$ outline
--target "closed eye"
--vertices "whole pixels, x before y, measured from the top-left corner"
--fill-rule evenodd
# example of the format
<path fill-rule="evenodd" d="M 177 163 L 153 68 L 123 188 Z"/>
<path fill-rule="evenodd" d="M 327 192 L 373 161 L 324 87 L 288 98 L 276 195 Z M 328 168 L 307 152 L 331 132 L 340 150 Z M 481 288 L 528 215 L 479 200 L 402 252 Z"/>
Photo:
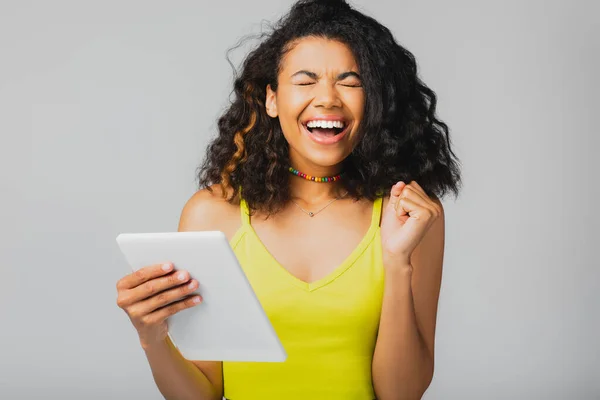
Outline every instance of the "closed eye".
<path fill-rule="evenodd" d="M 360 87 L 362 86 L 362 82 L 358 79 L 345 79 L 343 80 L 339 80 L 341 81 L 337 82 L 343 86 L 350 87 Z"/>

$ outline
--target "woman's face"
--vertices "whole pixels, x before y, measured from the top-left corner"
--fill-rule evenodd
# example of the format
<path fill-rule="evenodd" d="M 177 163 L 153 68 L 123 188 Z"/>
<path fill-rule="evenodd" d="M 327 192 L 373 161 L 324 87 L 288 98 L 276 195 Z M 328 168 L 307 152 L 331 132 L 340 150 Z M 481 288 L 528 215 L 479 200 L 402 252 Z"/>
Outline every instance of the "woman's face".
<path fill-rule="evenodd" d="M 363 116 L 365 95 L 362 87 L 357 64 L 351 51 L 345 44 L 337 41 L 320 38 L 308 37 L 299 40 L 293 48 L 284 56 L 278 78 L 278 88 L 275 93 L 268 85 L 266 101 L 267 113 L 273 118 L 278 117 L 284 135 L 290 146 L 290 158 L 293 165 L 301 171 L 328 172 L 349 155 L 358 143 L 357 129 Z"/>

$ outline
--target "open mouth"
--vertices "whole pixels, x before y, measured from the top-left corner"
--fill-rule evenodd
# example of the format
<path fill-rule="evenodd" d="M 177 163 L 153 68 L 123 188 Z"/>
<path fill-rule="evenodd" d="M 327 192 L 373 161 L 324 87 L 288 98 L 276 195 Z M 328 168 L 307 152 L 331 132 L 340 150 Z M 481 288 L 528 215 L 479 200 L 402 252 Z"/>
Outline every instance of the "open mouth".
<path fill-rule="evenodd" d="M 345 134 L 348 129 L 350 124 L 344 121 L 307 121 L 309 122 L 301 124 L 315 141 L 325 144 L 330 143 L 334 143 L 340 140 Z"/>
<path fill-rule="evenodd" d="M 315 127 L 311 128 L 307 126 L 306 127 L 307 129 L 310 133 L 321 136 L 334 136 L 339 134 L 344 131 L 346 127 L 338 128 L 337 127 L 329 128 Z"/>

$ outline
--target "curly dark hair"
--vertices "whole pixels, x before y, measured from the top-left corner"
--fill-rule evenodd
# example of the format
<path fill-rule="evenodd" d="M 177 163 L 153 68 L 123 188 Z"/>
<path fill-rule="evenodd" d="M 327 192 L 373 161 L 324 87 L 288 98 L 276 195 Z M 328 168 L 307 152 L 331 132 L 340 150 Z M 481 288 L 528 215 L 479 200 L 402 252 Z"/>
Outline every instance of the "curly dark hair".
<path fill-rule="evenodd" d="M 276 91 L 282 56 L 291 49 L 297 40 L 306 37 L 317 37 L 340 41 L 349 47 L 357 62 L 365 95 L 364 117 L 359 126 L 360 141 L 350 155 L 343 160 L 344 177 L 340 182 L 352 197 L 374 199 L 388 192 L 397 181 L 417 181 L 429 195 L 443 197 L 449 189 L 458 197 L 460 182 L 459 162 L 451 148 L 447 125 L 436 117 L 436 94 L 417 77 L 417 67 L 414 55 L 398 44 L 389 29 L 353 8 L 345 0 L 300 0 L 293 5 L 290 11 L 265 33 L 260 36 L 263 40 L 251 51 L 243 62 L 241 74 L 235 76 L 232 102 L 218 120 L 218 134 L 207 147 L 206 157 L 198 170 L 199 187 L 206 187 L 211 191 L 210 185 L 220 183 L 223 195 L 232 205 L 239 200 L 240 188 L 250 209 L 263 211 L 270 215 L 277 212 L 290 200 L 289 185 L 289 146 L 282 132 L 278 118 L 270 118 L 265 110 L 266 88 L 268 84 Z"/>

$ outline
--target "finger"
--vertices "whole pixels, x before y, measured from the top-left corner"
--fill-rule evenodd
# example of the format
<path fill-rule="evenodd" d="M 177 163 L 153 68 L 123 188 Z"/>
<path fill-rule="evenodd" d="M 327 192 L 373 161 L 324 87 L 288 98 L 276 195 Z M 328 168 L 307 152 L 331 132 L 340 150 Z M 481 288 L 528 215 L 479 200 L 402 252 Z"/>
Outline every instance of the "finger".
<path fill-rule="evenodd" d="M 415 200 L 415 196 L 410 197 L 401 197 L 398 204 L 398 208 L 396 210 L 396 215 L 399 217 L 407 215 L 416 220 L 421 220 L 427 223 L 431 223 L 431 218 L 436 215 L 436 211 L 431 207 L 427 205 L 423 205 L 422 200 Z"/>
<path fill-rule="evenodd" d="M 135 288 L 125 291 L 122 296 L 123 298 L 121 302 L 126 306 L 128 306 L 140 302 L 168 289 L 188 282 L 190 278 L 188 271 L 175 271 L 165 276 L 158 277 L 143 283 Z"/>
<path fill-rule="evenodd" d="M 184 296 L 192 294 L 198 287 L 198 280 L 193 279 L 188 282 L 167 290 L 158 293 L 144 300 L 138 302 L 131 306 L 129 310 L 130 314 L 145 315 L 176 301 L 184 297 Z"/>
<path fill-rule="evenodd" d="M 413 182 L 412 180 L 408 186 L 409 186 L 420 192 L 424 197 L 428 197 L 427 193 L 424 190 L 417 182 L 413 180 Z"/>
<path fill-rule="evenodd" d="M 402 197 L 398 199 L 397 207 L 395 210 L 396 216 L 400 217 L 408 215 L 412 217 L 418 218 L 418 211 L 417 213 L 419 207 L 417 205 L 413 200 L 406 197 Z"/>
<path fill-rule="evenodd" d="M 424 195 L 414 187 L 410 185 L 406 185 L 401 194 L 399 198 L 408 198 L 415 202 L 415 203 L 420 205 L 424 207 L 431 208 L 430 204 L 430 199 L 425 195 Z"/>
<path fill-rule="evenodd" d="M 410 199 L 418 205 L 429 210 L 432 214 L 437 215 L 438 213 L 438 207 L 427 195 L 422 193 L 422 191 L 417 189 L 414 185 L 415 181 L 410 183 L 412 184 L 407 185 L 403 191 L 400 197 L 403 198 L 405 197 Z"/>
<path fill-rule="evenodd" d="M 144 322 L 149 324 L 153 324 L 160 323 L 169 317 L 184 309 L 190 308 L 201 303 L 203 299 L 198 295 L 190 296 L 166 306 L 156 310 L 148 314 L 144 318 Z"/>
<path fill-rule="evenodd" d="M 412 181 L 409 185 L 409 187 L 410 187 L 421 193 L 422 197 L 429 203 L 434 211 L 438 214 L 442 213 L 441 212 L 440 206 L 434 201 L 416 181 Z"/>
<path fill-rule="evenodd" d="M 135 271 L 119 280 L 117 284 L 117 289 L 120 290 L 127 289 L 131 289 L 138 286 L 143 283 L 160 276 L 162 276 L 172 271 L 173 267 L 172 263 L 164 263 L 162 264 L 157 264 L 141 268 Z"/>
<path fill-rule="evenodd" d="M 423 201 L 428 201 L 428 199 L 427 195 L 422 193 L 419 189 L 414 186 L 413 187 L 414 183 L 409 183 L 411 184 L 406 185 L 404 191 L 403 189 L 404 195 L 404 196 L 409 197 L 416 199 L 420 199 Z"/>
<path fill-rule="evenodd" d="M 410 185 L 416 187 L 424 194 L 431 205 L 437 216 L 439 216 L 442 214 L 443 210 L 439 204 L 438 205 L 439 199 L 434 195 L 432 199 L 432 196 L 428 196 L 427 194 L 421 186 L 415 181 L 413 181 L 415 185 Z M 434 202 L 434 198 L 438 201 L 436 202 L 435 200 Z"/>

